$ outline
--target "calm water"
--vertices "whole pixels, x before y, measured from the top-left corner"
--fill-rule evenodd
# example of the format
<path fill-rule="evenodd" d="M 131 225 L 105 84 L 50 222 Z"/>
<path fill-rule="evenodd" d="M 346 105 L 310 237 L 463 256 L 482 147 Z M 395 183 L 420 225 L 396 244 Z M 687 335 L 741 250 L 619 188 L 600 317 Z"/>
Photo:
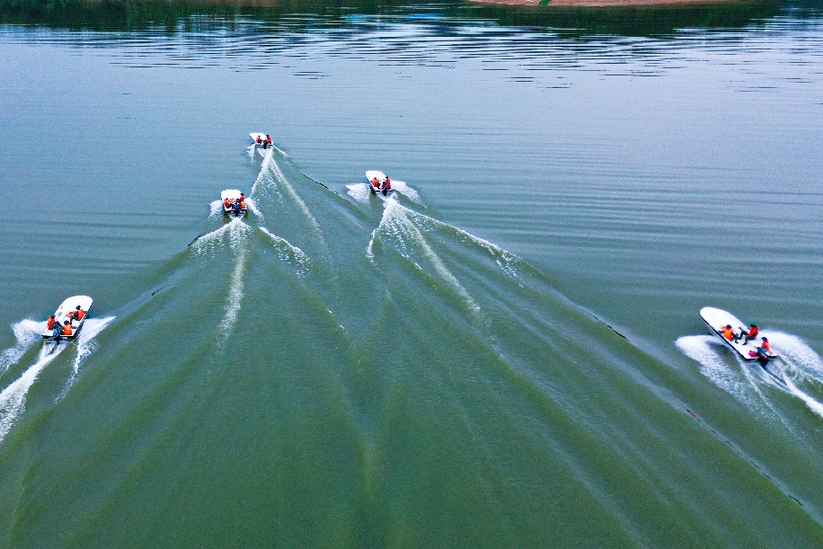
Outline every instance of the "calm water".
<path fill-rule="evenodd" d="M 597 11 L 473 7 L 462 4 L 307 4 L 274 8 L 146 4 L 135 6 L 76 4 L 43 13 L 17 4 L 0 6 L 0 188 L 9 213 L 0 220 L 0 300 L 7 327 L 0 327 L 0 547 L 818 547 L 823 545 L 823 221 L 823 6 L 793 2 L 697 9 Z M 766 371 L 741 362 L 707 335 L 697 312 L 710 304 L 762 326 L 781 355 Z M 79 340 L 50 354 L 37 337 L 43 319 L 71 294 L 90 294 L 96 302 Z M 222 218 L 215 202 L 223 188 L 239 188 L 251 196 L 253 213 L 239 221 Z M 389 172 L 399 191 L 387 201 L 367 194 L 363 174 L 368 168 Z M 264 153 L 249 147 L 251 130 L 272 133 L 276 147 Z"/>

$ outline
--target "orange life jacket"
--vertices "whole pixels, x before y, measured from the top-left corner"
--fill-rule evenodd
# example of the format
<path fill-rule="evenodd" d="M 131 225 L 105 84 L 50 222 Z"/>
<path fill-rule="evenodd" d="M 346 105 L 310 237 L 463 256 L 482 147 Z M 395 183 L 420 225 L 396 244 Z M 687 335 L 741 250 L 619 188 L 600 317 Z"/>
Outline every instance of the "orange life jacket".
<path fill-rule="evenodd" d="M 81 309 L 78 309 L 76 315 L 76 320 L 78 321 L 82 320 L 85 315 L 85 311 Z"/>
<path fill-rule="evenodd" d="M 49 318 L 47 324 L 47 328 L 52 331 L 57 323 L 57 322 L 54 318 Z"/>
<path fill-rule="evenodd" d="M 767 339 L 762 342 L 761 348 L 768 353 L 771 354 L 771 351 L 770 344 Z"/>
<path fill-rule="evenodd" d="M 731 341 L 734 339 L 734 333 L 732 329 L 728 327 L 723 327 L 721 331 L 723 336 L 728 340 Z"/>
<path fill-rule="evenodd" d="M 757 336 L 759 332 L 759 328 L 756 326 L 752 327 L 751 327 L 748 333 L 748 337 L 749 339 L 753 339 Z"/>
<path fill-rule="evenodd" d="M 70 323 L 66 324 L 64 324 L 63 329 L 63 334 L 66 335 L 72 335 L 72 327 Z"/>

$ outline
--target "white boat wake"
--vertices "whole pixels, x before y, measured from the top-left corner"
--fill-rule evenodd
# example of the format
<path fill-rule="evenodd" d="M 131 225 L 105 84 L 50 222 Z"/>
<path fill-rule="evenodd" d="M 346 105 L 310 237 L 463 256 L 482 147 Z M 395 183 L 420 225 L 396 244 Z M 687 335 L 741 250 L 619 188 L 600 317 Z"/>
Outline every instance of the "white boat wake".
<path fill-rule="evenodd" d="M 313 233 L 317 235 L 324 247 L 325 245 L 322 229 L 304 201 L 300 197 L 294 188 L 289 182 L 278 165 L 271 150 L 269 150 L 266 155 L 262 164 L 260 172 L 252 188 L 251 194 L 255 194 L 262 191 L 262 189 L 273 189 L 278 195 L 281 205 L 283 205 L 283 195 L 286 194 L 310 225 Z"/>
<path fill-rule="evenodd" d="M 191 245 L 197 255 L 205 255 L 209 252 L 213 251 L 219 244 L 224 236 L 228 236 L 232 248 L 236 250 L 245 236 L 251 232 L 251 228 L 243 222 L 241 217 L 234 217 L 230 222 L 211 232 L 197 238 Z"/>
<path fill-rule="evenodd" d="M 211 202 L 209 206 L 210 206 L 210 211 L 209 218 L 214 218 L 224 214 L 222 201 L 218 199 Z"/>
<path fill-rule="evenodd" d="M 346 186 L 348 195 L 358 202 L 363 203 L 369 203 L 370 196 L 371 192 L 368 185 L 365 183 L 357 183 L 355 184 L 350 184 Z"/>
<path fill-rule="evenodd" d="M 59 355 L 69 347 L 76 347 L 77 351 L 69 384 L 73 383 L 77 373 L 84 359 L 97 348 L 93 344 L 93 338 L 98 335 L 115 317 L 108 317 L 101 319 L 90 318 L 86 320 L 76 343 L 65 342 L 57 344 L 49 341 L 45 342 L 39 353 L 37 361 L 24 372 L 19 378 L 4 389 L 0 395 L 0 443 L 4 439 L 24 411 L 27 394 L 42 370 Z M 66 387 L 58 399 L 64 397 L 69 387 Z"/>
<path fill-rule="evenodd" d="M 266 228 L 261 226 L 260 231 L 267 235 L 274 243 L 279 255 L 280 260 L 297 265 L 299 276 L 305 275 L 310 265 L 310 259 L 300 248 L 293 245 L 281 237 L 271 232 Z"/>
<path fill-rule="evenodd" d="M 246 266 L 246 252 L 242 249 L 234 261 L 234 267 L 231 278 L 229 292 L 226 299 L 226 311 L 223 319 L 220 325 L 220 329 L 223 345 L 227 342 L 233 332 L 239 313 L 244 295 L 244 277 Z"/>
<path fill-rule="evenodd" d="M 721 389 L 725 391 L 752 410 L 758 410 L 759 399 L 755 398 L 751 390 L 752 386 L 748 377 L 735 370 L 729 368 L 727 359 L 718 352 L 721 348 L 714 335 L 696 335 L 694 336 L 683 336 L 676 341 L 677 347 L 687 356 L 700 364 L 700 373 Z M 755 392 L 759 390 L 755 387 Z"/>
<path fill-rule="evenodd" d="M 112 316 L 103 318 L 89 318 L 84 322 L 84 326 L 77 339 L 77 353 L 73 362 L 71 374 L 64 389 L 60 395 L 56 400 L 62 400 L 66 395 L 76 380 L 80 369 L 85 359 L 97 349 L 97 344 L 93 339 L 116 318 Z"/>
<path fill-rule="evenodd" d="M 41 334 L 45 328 L 45 321 L 37 321 L 25 319 L 12 325 L 12 329 L 17 342 L 15 346 L 4 350 L 0 354 L 0 374 L 6 372 L 10 366 L 14 365 L 31 345 L 41 339 Z"/>
<path fill-rule="evenodd" d="M 404 181 L 392 180 L 392 187 L 395 191 L 400 193 L 419 205 L 423 205 L 418 192 Z"/>
<path fill-rule="evenodd" d="M 468 232 L 414 211 L 402 205 L 394 199 L 387 199 L 384 204 L 384 215 L 377 229 L 372 233 L 372 237 L 367 247 L 367 256 L 373 261 L 373 245 L 374 239 L 382 227 L 391 230 L 392 224 L 402 219 L 409 223 L 416 224 L 424 230 L 438 230 L 455 233 L 463 241 L 481 248 L 491 255 L 502 271 L 522 285 L 523 280 L 518 270 L 518 264 L 522 262 L 517 256 L 484 239 L 478 237 Z M 418 234 L 422 237 L 422 231 Z"/>
<path fill-rule="evenodd" d="M 746 362 L 730 353 L 723 353 L 727 349 L 712 335 L 683 336 L 676 341 L 677 347 L 687 356 L 700 364 L 700 372 L 717 386 L 754 410 L 758 410 L 758 404 L 763 404 L 776 413 L 774 406 L 763 387 L 768 386 L 798 398 L 814 413 L 823 419 L 823 403 L 809 392 L 823 388 L 823 359 L 799 338 L 790 334 L 763 330 L 779 357 L 770 362 L 765 369 L 755 362 Z M 739 371 L 729 367 L 730 357 L 739 367 Z"/>
<path fill-rule="evenodd" d="M 40 352 L 37 362 L 26 370 L 21 377 L 4 389 L 0 395 L 0 443 L 2 441 L 17 421 L 25 407 L 25 402 L 28 391 L 44 367 L 58 356 L 68 345 L 60 344 L 57 349 L 53 349 L 53 343 L 46 343 Z"/>
<path fill-rule="evenodd" d="M 380 223 L 373 232 L 367 248 L 367 256 L 370 262 L 375 263 L 373 248 L 375 240 L 379 235 L 384 239 L 395 242 L 402 256 L 411 262 L 420 270 L 420 266 L 415 260 L 410 252 L 412 248 L 420 252 L 443 280 L 456 291 L 471 312 L 477 317 L 481 311 L 480 306 L 449 269 L 426 240 L 421 229 L 416 226 L 414 221 L 416 213 L 404 207 L 394 199 L 385 200 L 384 213 Z"/>

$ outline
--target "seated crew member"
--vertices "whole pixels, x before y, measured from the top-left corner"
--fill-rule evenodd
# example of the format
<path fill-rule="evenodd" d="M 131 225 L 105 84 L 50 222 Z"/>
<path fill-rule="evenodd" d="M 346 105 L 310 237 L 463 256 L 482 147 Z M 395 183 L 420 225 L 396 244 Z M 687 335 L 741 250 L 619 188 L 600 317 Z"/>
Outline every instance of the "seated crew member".
<path fill-rule="evenodd" d="M 257 135 L 256 139 L 256 143 L 259 145 L 263 144 L 262 143 L 262 139 L 260 135 Z"/>
<path fill-rule="evenodd" d="M 759 351 L 761 355 L 766 357 L 771 358 L 772 353 L 770 343 L 766 337 L 761 337 L 761 346 L 759 347 Z"/>
<path fill-rule="evenodd" d="M 51 315 L 48 317 L 47 324 L 47 328 L 48 330 L 52 330 L 56 327 L 54 326 L 59 326 L 59 325 L 55 318 L 55 315 Z"/>
<path fill-rule="evenodd" d="M 389 176 L 386 176 L 386 178 L 384 188 L 387 190 L 391 190 L 391 181 Z"/>
<path fill-rule="evenodd" d="M 74 314 L 74 319 L 78 321 L 78 322 L 82 320 L 83 319 L 85 315 L 85 311 L 82 309 L 80 305 L 77 305 Z"/>
<path fill-rule="evenodd" d="M 735 339 L 735 335 L 731 325 L 727 325 L 721 329 L 721 333 L 725 339 L 729 341 L 733 341 Z"/>
<path fill-rule="evenodd" d="M 73 332 L 73 329 L 70 321 L 66 320 L 63 324 L 63 330 L 62 335 L 71 336 Z"/>
<path fill-rule="evenodd" d="M 735 337 L 735 341 L 741 340 L 744 345 L 748 343 L 748 341 L 753 340 L 756 338 L 759 332 L 759 328 L 754 324 L 750 324 L 748 331 L 742 328 L 739 334 Z"/>
<path fill-rule="evenodd" d="M 227 210 L 229 209 L 231 205 L 231 201 L 229 198 L 225 198 L 223 201 L 223 205 L 225 210 Z"/>
<path fill-rule="evenodd" d="M 272 145 L 273 143 L 272 138 L 271 136 L 267 134 L 266 136 L 266 140 L 268 145 Z"/>
<path fill-rule="evenodd" d="M 373 188 L 377 189 L 381 186 L 380 185 L 378 178 L 376 178 L 376 177 L 372 179 L 371 184 Z"/>
<path fill-rule="evenodd" d="M 245 211 L 246 209 L 245 196 L 241 191 L 239 201 L 239 206 L 241 210 Z"/>

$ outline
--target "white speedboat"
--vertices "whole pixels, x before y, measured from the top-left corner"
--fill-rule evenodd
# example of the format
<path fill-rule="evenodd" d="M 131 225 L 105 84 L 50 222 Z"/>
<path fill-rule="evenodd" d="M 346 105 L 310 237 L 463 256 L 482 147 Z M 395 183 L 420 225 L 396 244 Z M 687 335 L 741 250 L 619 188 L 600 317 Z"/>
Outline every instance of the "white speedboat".
<path fill-rule="evenodd" d="M 83 325 L 93 302 L 91 297 L 83 295 L 78 295 L 67 298 L 57 309 L 54 314 L 54 323 L 61 328 L 59 335 L 59 339 L 65 339 L 70 340 L 75 338 Z M 43 339 L 54 339 L 54 328 L 46 328 L 42 334 Z M 65 333 L 64 329 L 66 320 L 71 324 L 71 333 Z"/>
<path fill-rule="evenodd" d="M 267 134 L 258 132 L 251 132 L 250 136 L 255 146 L 265 149 L 273 146 L 273 144 L 271 136 Z"/>
<path fill-rule="evenodd" d="M 761 351 L 761 337 L 750 339 L 746 336 L 740 338 L 740 334 L 747 334 L 748 330 L 742 322 L 729 312 L 721 309 L 710 307 L 705 307 L 700 310 L 700 316 L 712 332 L 736 352 L 745 360 L 750 361 L 756 360 L 767 361 L 778 356 L 773 352 Z M 722 334 L 725 326 L 730 326 L 735 336 L 730 340 Z"/>
<path fill-rule="evenodd" d="M 221 192 L 221 200 L 224 214 L 237 217 L 247 214 L 247 207 L 245 203 L 246 196 L 241 191 L 234 189 L 226 189 Z"/>
<path fill-rule="evenodd" d="M 390 178 L 381 171 L 375 170 L 369 170 L 365 172 L 366 177 L 371 193 L 375 194 L 380 193 L 386 196 L 390 193 L 394 193 L 394 189 L 391 186 Z"/>

